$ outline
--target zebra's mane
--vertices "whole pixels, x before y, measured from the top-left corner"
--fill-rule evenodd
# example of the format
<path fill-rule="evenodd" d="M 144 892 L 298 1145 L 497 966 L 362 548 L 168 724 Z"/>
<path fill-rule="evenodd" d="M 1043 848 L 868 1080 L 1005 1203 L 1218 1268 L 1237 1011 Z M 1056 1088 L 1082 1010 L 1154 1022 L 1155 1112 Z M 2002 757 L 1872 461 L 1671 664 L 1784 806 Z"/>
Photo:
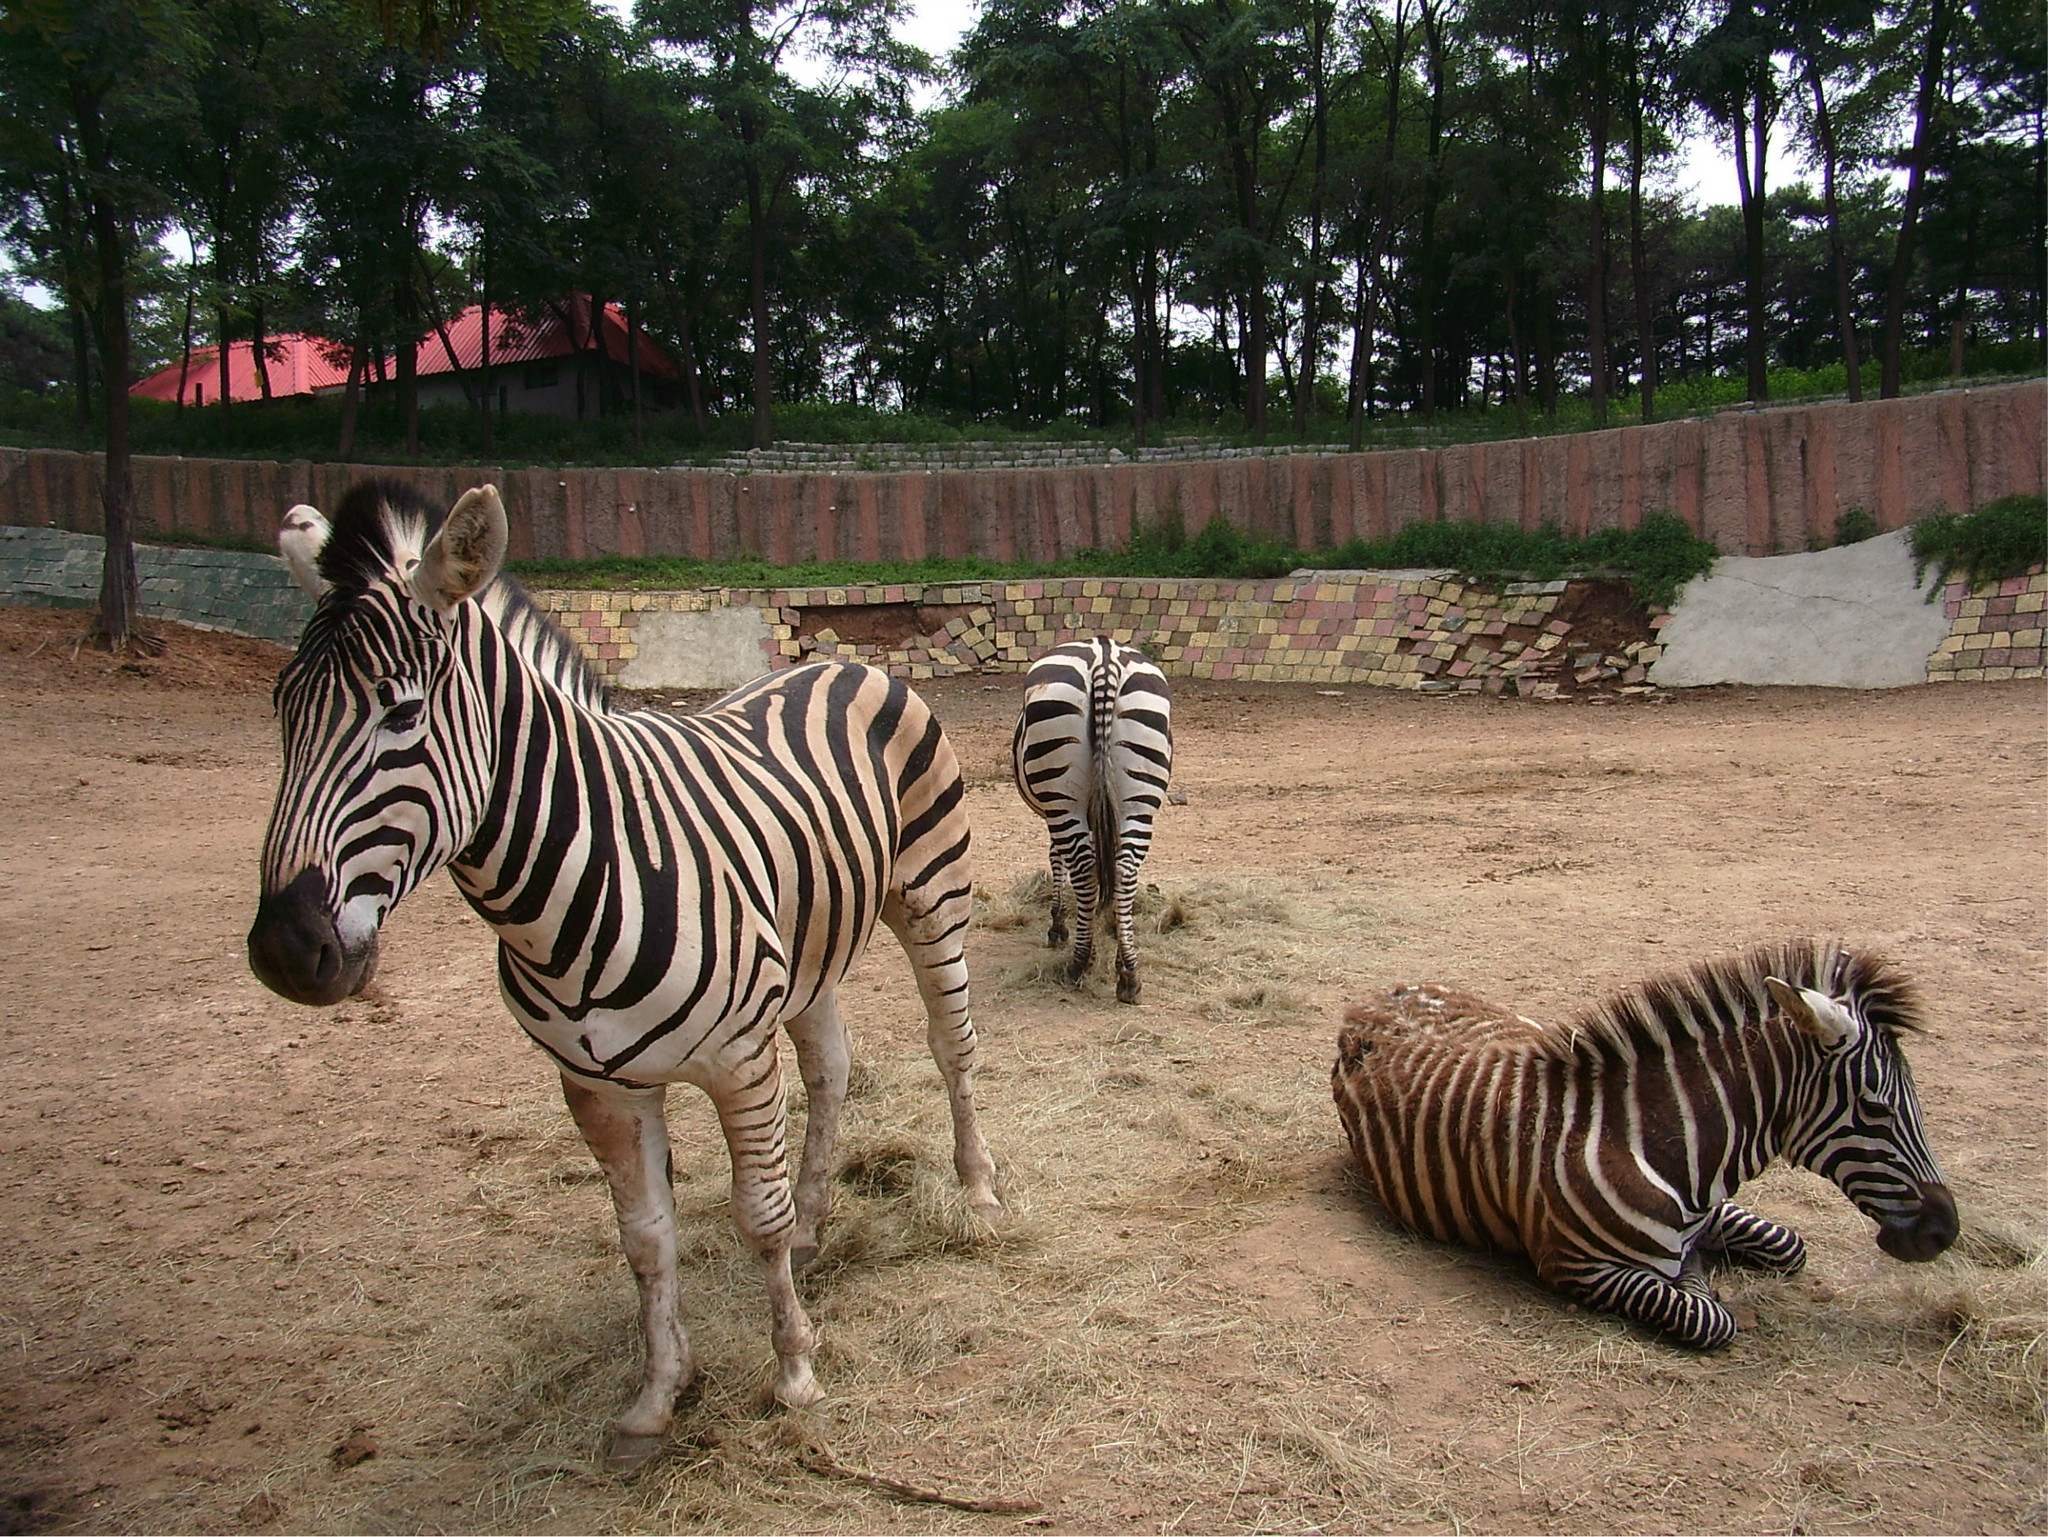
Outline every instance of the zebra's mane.
<path fill-rule="evenodd" d="M 331 534 L 319 556 L 319 572 L 329 585 L 301 642 L 300 656 L 344 644 L 349 619 L 359 599 L 376 583 L 399 575 L 421 557 L 446 515 L 415 488 L 399 480 L 379 477 L 361 481 L 349 491 L 331 518 Z M 514 647 L 558 687 L 587 709 L 607 710 L 607 692 L 578 647 L 539 610 L 518 581 L 501 574 L 476 598 Z"/>
<path fill-rule="evenodd" d="M 1765 979 L 1774 976 L 1795 986 L 1850 1000 L 1869 1025 L 1892 1033 L 1925 1029 L 1919 997 L 1911 981 L 1890 962 L 1830 940 L 1797 939 L 1757 947 L 1636 984 L 1579 1013 L 1566 1030 L 1545 1032 L 1539 1048 L 1561 1056 L 1630 1059 L 1666 1053 L 1669 1041 L 1712 1036 L 1759 1024 L 1775 1009 Z"/>

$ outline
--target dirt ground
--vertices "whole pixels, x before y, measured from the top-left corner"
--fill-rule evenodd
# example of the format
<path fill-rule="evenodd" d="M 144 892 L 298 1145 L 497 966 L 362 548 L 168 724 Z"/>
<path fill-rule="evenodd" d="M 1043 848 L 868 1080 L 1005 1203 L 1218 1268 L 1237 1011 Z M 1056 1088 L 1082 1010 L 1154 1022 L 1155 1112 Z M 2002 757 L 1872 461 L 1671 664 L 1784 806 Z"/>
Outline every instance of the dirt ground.
<path fill-rule="evenodd" d="M 1059 990 L 1043 945 L 1042 838 L 1006 779 L 1016 677 L 953 679 L 927 689 L 966 763 L 983 891 L 975 965 L 985 1121 L 1010 1213 L 996 1232 L 974 1231 L 951 1201 L 943 1100 L 903 961 L 884 935 L 842 993 L 859 1045 L 829 1248 L 799 1282 L 823 1334 L 819 1409 L 768 1413 L 766 1298 L 725 1216 L 725 1155 L 701 1096 L 671 1099 L 689 1321 L 702 1369 L 667 1454 L 630 1484 L 598 1471 L 608 1425 L 638 1376 L 632 1294 L 603 1186 L 562 1111 L 553 1075 L 496 1002 L 490 936 L 439 880 L 394 915 L 374 992 L 326 1012 L 289 1006 L 252 980 L 242 954 L 278 757 L 267 691 L 281 650 L 178 630 L 165 657 L 126 667 L 71 646 L 81 615 L 0 609 L 0 1044 L 10 1088 L 0 1108 L 0 1530 L 1185 1532 L 1363 1530 L 1951 1532 L 2041 1530 L 2043 1503 L 2044 872 L 2048 872 L 2048 698 L 2039 682 L 1858 692 L 1735 689 L 1590 704 L 1420 698 L 1364 689 L 1176 684 L 1177 784 L 1149 864 L 1143 1006 L 1118 1006 L 1105 969 L 1078 995 Z M 1445 979 L 1546 1017 L 1651 972 L 1787 933 L 1837 934 L 1892 955 L 1922 981 L 1936 1030 L 1911 1044 L 1929 1132 L 1963 1208 L 1966 1240 L 1932 1266 L 1897 1265 L 1832 1186 L 1780 1169 L 1751 1187 L 1754 1207 L 1806 1232 L 1812 1263 L 1798 1279 L 1722 1278 L 1746 1327 L 1732 1348 L 1702 1357 L 1566 1306 L 1516 1264 L 1400 1236 L 1352 1183 L 1326 1078 L 1345 1001 L 1402 980 Z M 905 1500 L 876 1478 L 955 1498 L 1017 1501 L 1008 1515 Z"/>

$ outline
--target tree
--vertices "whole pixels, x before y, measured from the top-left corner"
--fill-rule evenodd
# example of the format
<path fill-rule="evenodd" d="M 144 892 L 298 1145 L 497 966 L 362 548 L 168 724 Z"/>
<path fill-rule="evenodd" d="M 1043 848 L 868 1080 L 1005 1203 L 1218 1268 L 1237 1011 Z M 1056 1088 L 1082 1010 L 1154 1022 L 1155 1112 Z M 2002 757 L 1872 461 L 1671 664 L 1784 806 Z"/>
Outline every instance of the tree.
<path fill-rule="evenodd" d="M 77 220 L 75 231 L 55 232 L 58 247 L 76 243 L 91 258 L 76 274 L 75 308 L 90 316 L 105 397 L 103 489 L 105 553 L 95 639 L 111 650 L 161 647 L 139 629 L 139 592 L 133 551 L 130 413 L 132 323 L 130 275 L 138 246 L 164 215 L 163 170 L 148 157 L 165 139 L 165 124 L 177 116 L 190 35 L 187 14 L 172 0 L 44 0 L 10 12 L 0 27 L 0 78 L 5 84 L 6 140 L 33 147 L 64 189 L 56 204 Z"/>

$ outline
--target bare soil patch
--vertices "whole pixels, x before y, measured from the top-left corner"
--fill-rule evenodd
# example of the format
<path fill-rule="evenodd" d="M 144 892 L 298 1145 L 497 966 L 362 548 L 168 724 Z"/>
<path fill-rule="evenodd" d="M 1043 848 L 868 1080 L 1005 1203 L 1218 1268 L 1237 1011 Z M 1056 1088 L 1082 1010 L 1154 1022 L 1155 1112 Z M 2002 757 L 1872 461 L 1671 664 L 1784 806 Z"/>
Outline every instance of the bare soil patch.
<path fill-rule="evenodd" d="M 2041 1486 L 2044 995 L 2048 697 L 2037 683 L 1858 692 L 1719 689 L 1670 698 L 1545 703 L 1290 687 L 1176 685 L 1178 804 L 1161 816 L 1141 947 L 1146 1003 L 1119 1007 L 1105 967 L 1080 994 L 1057 987 L 1036 886 L 1043 836 L 1007 781 L 1017 677 L 948 679 L 927 689 L 967 765 L 983 894 L 975 964 L 985 1124 L 1011 1213 L 994 1236 L 973 1232 L 953 1205 L 942 1098 L 903 961 L 884 938 L 845 989 L 859 1052 L 828 1249 L 800 1283 L 822 1333 L 823 1406 L 796 1416 L 764 1411 L 766 1299 L 726 1217 L 726 1161 L 706 1104 L 685 1089 L 671 1099 L 689 1321 L 703 1370 L 667 1455 L 629 1485 L 599 1472 L 606 1430 L 637 1376 L 632 1294 L 603 1185 L 562 1110 L 552 1074 L 499 1009 L 489 935 L 440 881 L 393 917 L 374 993 L 319 1012 L 263 992 L 242 958 L 278 753 L 267 693 L 282 650 L 183 630 L 140 672 L 71 645 L 83 615 L 0 609 L 0 941 L 9 1093 L 0 1108 L 1 1530 L 1057 1531 L 1428 1530 L 2017 1531 L 2048 1522 Z M 1434 977 L 1550 1017 L 1638 976 L 1768 937 L 1833 932 L 1896 956 L 1925 986 L 1937 1031 L 1911 1047 L 1931 1135 L 1957 1192 L 1969 1236 L 1935 1265 L 1908 1269 L 1877 1252 L 1869 1223 L 1814 1177 L 1778 1170 L 1751 1188 L 1756 1209 L 1805 1231 L 1813 1260 L 1798 1279 L 1723 1278 L 1746 1327 L 1730 1350 L 1700 1357 L 1567 1307 L 1514 1264 L 1405 1237 L 1359 1197 L 1326 1082 L 1341 1007 L 1370 988 Z M 1039 1508 L 1005 1515 L 906 1501 L 880 1483 Z"/>

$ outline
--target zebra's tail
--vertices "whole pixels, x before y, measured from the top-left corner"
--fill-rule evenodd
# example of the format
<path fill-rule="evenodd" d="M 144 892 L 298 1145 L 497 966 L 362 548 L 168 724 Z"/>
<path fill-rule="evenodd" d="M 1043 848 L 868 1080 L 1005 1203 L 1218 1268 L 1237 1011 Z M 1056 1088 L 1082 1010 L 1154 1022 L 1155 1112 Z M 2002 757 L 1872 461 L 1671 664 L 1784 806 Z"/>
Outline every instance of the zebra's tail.
<path fill-rule="evenodd" d="M 1091 669 L 1089 716 L 1090 783 L 1087 812 L 1094 855 L 1096 912 L 1108 911 L 1114 906 L 1120 820 L 1115 763 L 1110 749 L 1120 693 L 1120 671 L 1110 645 L 1098 639 L 1095 663 Z"/>

